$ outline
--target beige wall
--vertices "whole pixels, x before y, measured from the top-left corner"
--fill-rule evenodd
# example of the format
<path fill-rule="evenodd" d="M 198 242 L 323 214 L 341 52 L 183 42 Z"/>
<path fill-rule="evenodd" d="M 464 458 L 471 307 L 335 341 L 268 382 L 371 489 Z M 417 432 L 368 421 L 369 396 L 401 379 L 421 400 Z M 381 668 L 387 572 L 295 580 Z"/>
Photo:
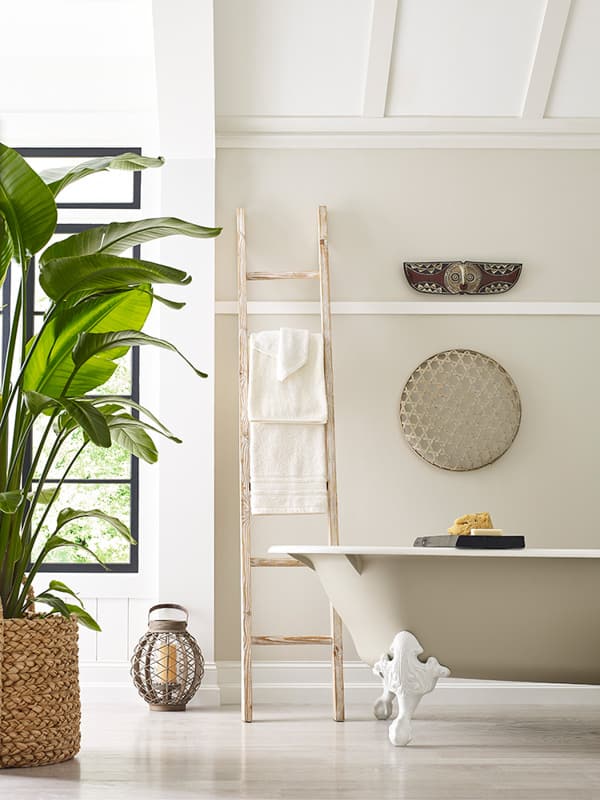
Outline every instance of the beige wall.
<path fill-rule="evenodd" d="M 600 385 L 600 319 L 592 317 L 470 316 L 336 316 L 333 322 L 339 488 L 342 542 L 410 545 L 416 535 L 444 530 L 456 515 L 473 510 L 490 510 L 498 527 L 525 533 L 531 546 L 600 546 L 595 501 L 600 430 L 596 418 Z M 600 153 L 567 151 L 221 150 L 217 164 L 217 221 L 226 227 L 217 247 L 217 299 L 235 298 L 234 208 L 243 204 L 248 210 L 249 267 L 305 267 L 314 263 L 315 206 L 322 201 L 329 205 L 334 300 L 421 300 L 406 285 L 400 271 L 402 260 L 457 258 L 522 260 L 525 266 L 520 284 L 502 302 L 600 300 L 600 272 L 594 263 L 598 246 L 594 228 L 595 187 L 600 184 Z M 479 471 L 457 474 L 439 470 L 420 460 L 405 444 L 398 423 L 398 402 L 403 385 L 413 368 L 425 357 L 449 347 L 470 347 L 495 357 L 509 370 L 521 392 L 524 419 L 514 446 L 496 463 Z M 237 443 L 237 360 L 236 317 L 217 318 L 216 431 L 216 658 L 239 658 Z M 327 608 L 314 576 L 303 570 L 263 570 L 255 582 L 256 630 L 265 633 L 319 633 L 327 630 Z M 264 552 L 270 543 L 325 541 L 323 519 L 260 518 L 253 523 L 255 552 Z M 320 658 L 327 654 L 319 648 L 266 648 L 256 654 L 265 659 Z M 255 328 L 316 325 L 316 318 L 253 317 Z M 315 299 L 306 285 L 286 288 L 280 299 Z M 254 287 L 253 298 L 275 299 L 274 286 Z"/>

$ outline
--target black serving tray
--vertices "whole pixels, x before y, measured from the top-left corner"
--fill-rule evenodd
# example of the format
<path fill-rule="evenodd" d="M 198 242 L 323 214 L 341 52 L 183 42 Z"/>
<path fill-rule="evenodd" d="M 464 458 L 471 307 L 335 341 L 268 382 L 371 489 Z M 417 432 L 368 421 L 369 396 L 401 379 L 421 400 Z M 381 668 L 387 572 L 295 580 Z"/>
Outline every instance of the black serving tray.
<path fill-rule="evenodd" d="M 451 547 L 465 549 L 487 550 L 494 549 L 521 549 L 525 548 L 525 537 L 521 535 L 492 535 L 488 536 L 484 535 L 434 535 L 415 538 L 414 547 Z"/>

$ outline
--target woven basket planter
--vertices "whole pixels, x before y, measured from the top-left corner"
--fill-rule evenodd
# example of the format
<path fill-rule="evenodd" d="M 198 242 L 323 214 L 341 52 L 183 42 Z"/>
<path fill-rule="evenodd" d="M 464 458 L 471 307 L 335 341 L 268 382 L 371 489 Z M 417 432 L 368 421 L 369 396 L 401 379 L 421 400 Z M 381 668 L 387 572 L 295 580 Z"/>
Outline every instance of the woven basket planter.
<path fill-rule="evenodd" d="M 78 626 L 76 622 L 62 617 L 19 619 L 3 619 L 0 605 L 0 768 L 48 765 L 71 759 L 78 753 L 80 744 L 80 702 L 78 668 Z"/>

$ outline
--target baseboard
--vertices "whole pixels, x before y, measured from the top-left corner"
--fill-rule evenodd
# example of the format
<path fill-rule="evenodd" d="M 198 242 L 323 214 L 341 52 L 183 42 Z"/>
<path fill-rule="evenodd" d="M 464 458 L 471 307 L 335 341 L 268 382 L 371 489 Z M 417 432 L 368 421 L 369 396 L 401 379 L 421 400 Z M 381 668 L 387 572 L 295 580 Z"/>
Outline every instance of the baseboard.
<path fill-rule="evenodd" d="M 82 700 L 84 703 L 107 702 L 143 702 L 140 698 L 130 676 L 130 664 L 126 662 L 85 662 L 80 665 L 80 679 Z M 206 663 L 204 676 L 199 690 L 189 705 L 194 706 L 219 706 L 221 702 L 216 663 Z"/>
<path fill-rule="evenodd" d="M 448 678 L 439 681 L 434 692 L 423 699 L 423 705 L 469 705 L 502 704 L 562 705 L 593 704 L 600 705 L 600 686 L 513 682 L 470 680 Z M 329 662 L 322 661 L 290 662 L 255 662 L 253 668 L 253 695 L 256 703 L 316 704 L 327 704 L 331 702 L 331 670 Z M 346 662 L 344 666 L 345 692 L 347 704 L 372 704 L 381 690 L 381 683 L 368 666 L 360 662 Z M 240 704 L 240 666 L 238 662 L 216 662 L 222 704 Z"/>
<path fill-rule="evenodd" d="M 427 705 L 530 704 L 534 705 L 573 704 L 600 705 L 600 686 L 449 679 L 439 681 L 435 691 L 422 700 Z M 255 703 L 328 705 L 331 701 L 331 669 L 328 661 L 296 661 L 282 662 L 267 661 L 253 663 L 253 690 Z M 127 662 L 94 663 L 81 664 L 80 676 L 83 702 L 105 702 L 109 699 L 121 702 L 141 702 L 132 683 Z M 205 674 L 200 688 L 190 706 L 217 706 L 223 704 L 240 704 L 240 663 L 232 661 L 205 664 Z M 371 704 L 380 692 L 380 681 L 365 664 L 358 662 L 347 662 L 344 667 L 346 701 L 350 705 Z"/>

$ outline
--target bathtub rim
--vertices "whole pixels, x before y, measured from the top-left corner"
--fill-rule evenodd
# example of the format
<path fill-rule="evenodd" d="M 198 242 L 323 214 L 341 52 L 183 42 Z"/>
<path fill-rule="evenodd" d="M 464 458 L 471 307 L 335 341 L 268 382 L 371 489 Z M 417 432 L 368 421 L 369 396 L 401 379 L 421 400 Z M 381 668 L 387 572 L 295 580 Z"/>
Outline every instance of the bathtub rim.
<path fill-rule="evenodd" d="M 345 556 L 380 555 L 443 557 L 479 558 L 483 557 L 506 558 L 600 558 L 600 549 L 587 549 L 579 548 L 559 549 L 529 548 L 500 550 L 476 550 L 446 547 L 382 546 L 339 545 L 306 545 L 292 544 L 290 545 L 274 545 L 268 548 L 268 553 L 275 555 L 287 554 L 294 557 L 300 555 L 308 558 L 312 555 L 338 555 Z"/>

